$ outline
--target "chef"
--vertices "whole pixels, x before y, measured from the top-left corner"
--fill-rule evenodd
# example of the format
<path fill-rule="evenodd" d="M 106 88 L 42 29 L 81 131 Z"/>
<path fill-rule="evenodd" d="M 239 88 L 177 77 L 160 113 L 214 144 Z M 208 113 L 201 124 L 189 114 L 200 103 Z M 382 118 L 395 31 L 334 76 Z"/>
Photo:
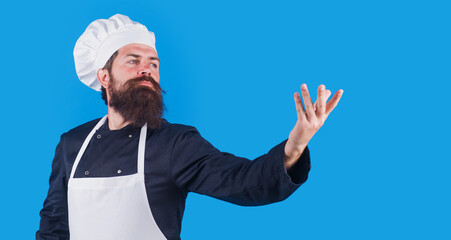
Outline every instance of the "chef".
<path fill-rule="evenodd" d="M 56 150 L 49 182 L 49 190 L 40 214 L 40 226 L 35 239 L 108 240 L 180 239 L 181 224 L 188 192 L 195 192 L 240 205 L 261 205 L 282 201 L 292 194 L 307 179 L 310 168 L 310 159 L 307 144 L 322 125 L 339 101 L 343 91 L 339 89 L 328 102 L 331 92 L 320 84 L 316 103 L 312 102 L 306 84 L 301 85 L 301 94 L 295 93 L 294 98 L 298 119 L 288 138 L 258 158 L 250 160 L 219 151 L 203 138 L 194 127 L 170 123 L 162 118 L 164 107 L 159 72 L 160 61 L 156 50 L 154 33 L 141 24 L 131 20 L 126 16 L 118 14 L 108 19 L 100 19 L 91 23 L 75 44 L 74 53 L 76 72 L 82 82 L 93 89 L 102 92 L 102 97 L 108 107 L 108 114 L 74 128 L 62 135 Z"/>

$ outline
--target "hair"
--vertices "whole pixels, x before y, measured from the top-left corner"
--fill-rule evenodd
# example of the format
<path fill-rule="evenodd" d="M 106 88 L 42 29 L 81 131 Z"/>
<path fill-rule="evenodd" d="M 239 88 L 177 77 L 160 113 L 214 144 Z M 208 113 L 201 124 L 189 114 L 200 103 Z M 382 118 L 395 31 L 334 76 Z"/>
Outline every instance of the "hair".
<path fill-rule="evenodd" d="M 112 78 L 112 66 L 114 61 L 118 54 L 118 51 L 116 51 L 108 60 L 104 66 L 103 69 L 108 71 L 110 75 L 110 78 Z M 104 101 L 107 106 L 108 104 L 108 100 L 106 92 L 106 90 L 102 85 L 101 87 L 101 94 L 102 98 Z"/>

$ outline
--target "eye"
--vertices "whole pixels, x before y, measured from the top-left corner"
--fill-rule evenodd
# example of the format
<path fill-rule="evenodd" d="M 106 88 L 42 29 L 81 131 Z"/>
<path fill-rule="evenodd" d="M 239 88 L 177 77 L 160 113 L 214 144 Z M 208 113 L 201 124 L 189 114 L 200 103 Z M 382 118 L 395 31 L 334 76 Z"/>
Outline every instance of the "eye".
<path fill-rule="evenodd" d="M 129 61 L 128 62 L 128 63 L 135 64 L 139 63 L 138 62 L 138 60 L 131 60 Z"/>
<path fill-rule="evenodd" d="M 154 63 L 149 64 L 152 66 L 150 67 L 157 68 L 158 68 L 158 65 Z"/>

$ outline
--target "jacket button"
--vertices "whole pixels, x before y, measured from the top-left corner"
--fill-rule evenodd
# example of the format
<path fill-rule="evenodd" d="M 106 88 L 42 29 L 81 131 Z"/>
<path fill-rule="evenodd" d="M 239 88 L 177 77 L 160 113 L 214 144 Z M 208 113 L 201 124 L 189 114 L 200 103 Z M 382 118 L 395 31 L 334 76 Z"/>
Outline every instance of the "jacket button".
<path fill-rule="evenodd" d="M 85 171 L 85 175 L 89 175 L 89 171 Z"/>

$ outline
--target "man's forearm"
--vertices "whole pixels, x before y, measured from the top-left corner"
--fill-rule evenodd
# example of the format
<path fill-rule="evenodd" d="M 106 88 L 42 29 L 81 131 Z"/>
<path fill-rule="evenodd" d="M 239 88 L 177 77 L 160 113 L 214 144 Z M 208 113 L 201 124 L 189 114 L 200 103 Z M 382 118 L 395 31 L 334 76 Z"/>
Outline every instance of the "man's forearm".
<path fill-rule="evenodd" d="M 289 170 L 297 161 L 300 157 L 301 155 L 304 151 L 307 145 L 308 144 L 305 144 L 298 146 L 294 144 L 288 139 L 284 149 L 285 159 L 285 166 L 286 170 Z"/>

